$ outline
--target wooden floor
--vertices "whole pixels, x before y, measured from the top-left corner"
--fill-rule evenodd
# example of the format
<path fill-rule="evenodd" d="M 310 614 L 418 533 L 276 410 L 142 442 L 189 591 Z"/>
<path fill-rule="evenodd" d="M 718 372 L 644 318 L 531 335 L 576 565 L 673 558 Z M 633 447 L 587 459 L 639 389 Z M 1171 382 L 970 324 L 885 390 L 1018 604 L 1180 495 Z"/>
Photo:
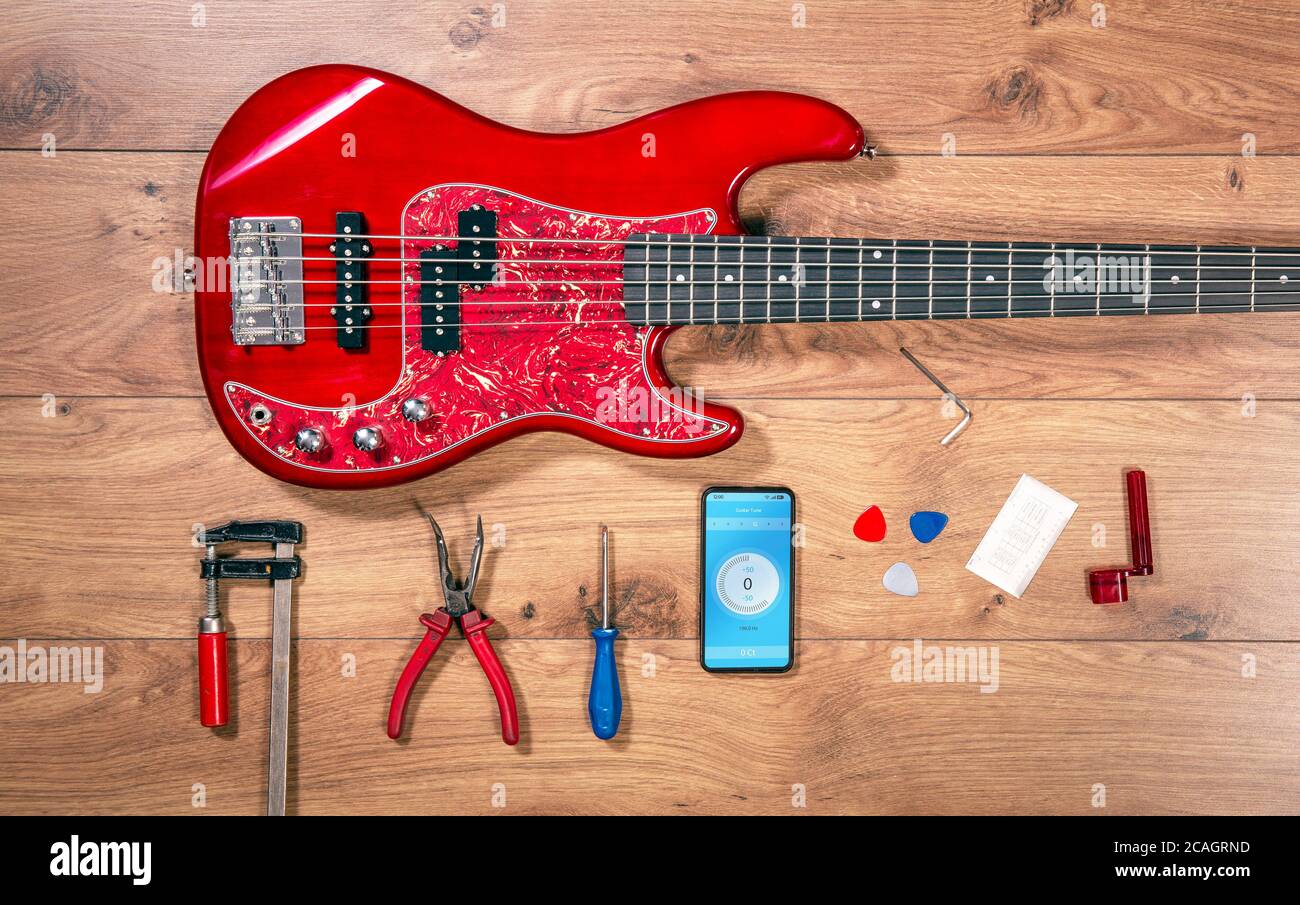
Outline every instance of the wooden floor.
<path fill-rule="evenodd" d="M 816 0 L 797 29 L 790 2 L 618 4 L 549 0 L 474 3 L 119 0 L 77 4 L 8 0 L 0 44 L 0 261 L 0 425 L 0 645 L 102 647 L 105 677 L 97 694 L 69 684 L 0 684 L 0 813 L 258 813 L 265 799 L 270 591 L 251 585 L 225 599 L 234 630 L 235 722 L 216 735 L 198 726 L 193 632 L 201 601 L 192 528 L 234 517 L 292 517 L 307 524 L 306 576 L 296 585 L 291 813 L 910 813 L 1300 813 L 1300 314 L 685 329 L 669 343 L 670 373 L 748 414 L 746 437 L 723 456 L 677 464 L 630 458 L 565 437 L 532 435 L 413 486 L 341 495 L 277 484 L 238 458 L 216 428 L 195 369 L 190 295 L 151 291 L 155 260 L 189 252 L 195 184 L 208 144 L 240 100 L 277 74 L 315 62 L 354 61 L 410 76 L 495 119 L 540 130 L 589 130 L 686 99 L 737 89 L 784 88 L 819 95 L 854 112 L 882 153 L 875 162 L 790 167 L 757 175 L 742 196 L 746 221 L 768 232 L 965 239 L 1300 244 L 1300 3 L 1108 2 L 1101 28 L 1093 4 L 1068 0 Z M 698 491 L 717 483 L 785 482 L 797 492 L 808 543 L 798 551 L 797 667 L 782 677 L 708 676 L 696 664 Z M 506 539 L 487 550 L 479 597 L 521 702 L 522 744 L 502 746 L 490 692 L 467 647 L 455 642 L 418 687 L 409 740 L 393 744 L 382 731 L 390 688 L 418 636 L 417 613 L 436 604 L 430 538 L 414 504 L 436 512 L 460 557 L 477 512 Z M 1024 598 L 1004 596 L 962 566 L 1022 472 L 1079 501 L 1077 513 Z M 585 718 L 601 520 L 610 524 L 625 726 L 613 744 L 593 739 Z M 1085 570 L 1126 561 L 1123 469 L 1148 470 L 1158 574 L 1133 583 L 1132 603 L 1103 610 L 1087 600 Z M 998 687 L 893 682 L 894 651 L 918 640 L 997 652 Z M 952 423 L 897 346 L 907 346 L 975 407 L 975 424 L 948 450 L 936 443 Z M 951 527 L 924 549 L 900 526 L 910 510 L 946 510 Z M 889 540 L 877 547 L 852 538 L 854 517 L 875 502 L 893 519 Z M 884 592 L 879 576 L 898 559 L 914 564 L 923 590 L 911 601 Z"/>

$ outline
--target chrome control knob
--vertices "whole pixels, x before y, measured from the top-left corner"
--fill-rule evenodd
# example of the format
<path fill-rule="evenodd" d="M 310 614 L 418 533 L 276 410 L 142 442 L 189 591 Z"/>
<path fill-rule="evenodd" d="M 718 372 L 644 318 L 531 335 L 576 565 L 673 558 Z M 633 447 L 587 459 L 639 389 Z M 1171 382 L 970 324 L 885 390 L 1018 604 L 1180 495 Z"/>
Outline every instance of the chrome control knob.
<path fill-rule="evenodd" d="M 309 428 L 302 428 L 295 434 L 295 444 L 298 449 L 304 452 L 311 453 L 319 452 L 325 445 L 324 437 L 320 430 Z"/>
<path fill-rule="evenodd" d="M 380 432 L 377 428 L 365 427 L 357 430 L 354 434 L 353 441 L 354 445 L 358 450 L 372 452 L 379 448 L 382 444 L 382 436 Z"/>
<path fill-rule="evenodd" d="M 413 423 L 417 423 L 427 419 L 430 415 L 430 411 L 426 400 L 419 398 L 409 398 L 404 401 L 402 405 L 402 413 L 405 419 Z"/>

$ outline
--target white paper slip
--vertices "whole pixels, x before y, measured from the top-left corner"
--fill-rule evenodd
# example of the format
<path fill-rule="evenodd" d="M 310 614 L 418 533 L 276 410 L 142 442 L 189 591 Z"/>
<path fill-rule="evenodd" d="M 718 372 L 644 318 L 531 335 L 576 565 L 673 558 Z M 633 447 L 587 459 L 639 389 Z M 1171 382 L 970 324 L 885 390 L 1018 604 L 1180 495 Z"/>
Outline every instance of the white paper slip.
<path fill-rule="evenodd" d="M 967 569 L 1016 597 L 1021 597 L 1047 555 L 1076 510 L 1079 504 L 1024 473 L 966 565 Z"/>

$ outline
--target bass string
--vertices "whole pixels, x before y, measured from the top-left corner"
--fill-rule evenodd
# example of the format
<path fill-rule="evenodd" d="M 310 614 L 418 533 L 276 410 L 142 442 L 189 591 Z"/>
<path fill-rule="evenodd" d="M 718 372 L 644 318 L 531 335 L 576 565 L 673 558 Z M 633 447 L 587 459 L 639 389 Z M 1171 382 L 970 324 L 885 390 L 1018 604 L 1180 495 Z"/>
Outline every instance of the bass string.
<path fill-rule="evenodd" d="M 1139 307 L 1110 307 L 1074 309 L 1030 308 L 1013 309 L 1009 314 L 1002 311 L 977 312 L 987 319 L 959 312 L 949 315 L 930 316 L 919 312 L 913 316 L 901 316 L 882 308 L 879 312 L 814 318 L 804 318 L 796 316 L 776 316 L 764 319 L 723 317 L 671 324 L 635 324 L 625 318 L 595 319 L 567 321 L 478 321 L 458 324 L 428 325 L 417 322 L 394 324 L 351 325 L 353 330 L 407 329 L 417 331 L 441 326 L 454 329 L 522 332 L 528 328 L 555 327 L 594 327 L 599 326 L 640 328 L 645 327 L 786 324 L 809 326 L 830 323 L 865 323 L 884 320 L 918 320 L 1015 319 L 1031 317 L 1089 317 L 1121 313 L 1137 316 L 1155 316 L 1162 313 L 1199 314 L 1234 313 L 1261 310 L 1258 305 L 1253 309 L 1244 303 L 1193 311 L 1192 306 L 1177 306 L 1178 312 L 1164 312 L 1159 308 L 1149 311 Z M 319 330 L 336 331 L 343 328 L 337 325 L 322 325 L 299 328 L 308 331 Z M 1275 310 L 1283 310 L 1281 306 L 1273 306 Z"/>
<path fill-rule="evenodd" d="M 410 242 L 462 242 L 593 245 L 709 248 L 737 246 L 807 250 L 823 248 L 889 252 L 940 251 L 995 253 L 1043 252 L 1048 254 L 1117 255 L 1190 255 L 1300 258 L 1300 249 L 1279 249 L 1275 247 L 1239 246 L 1224 251 L 1225 246 L 1198 245 L 1186 248 L 1151 248 L 1144 242 L 1098 249 L 1095 243 L 1058 243 L 1018 245 L 1011 243 L 997 245 L 899 246 L 891 240 L 853 239 L 835 240 L 859 244 L 838 245 L 803 243 L 793 237 L 744 236 L 721 234 L 700 234 L 694 239 L 652 238 L 658 235 L 672 235 L 650 233 L 646 239 L 498 236 L 475 238 L 471 236 L 326 233 L 251 231 L 236 234 L 235 239 L 252 237 L 345 239 Z M 885 241 L 890 244 L 869 244 Z M 790 239 L 785 242 L 771 240 Z"/>
<path fill-rule="evenodd" d="M 554 286 L 620 286 L 665 288 L 702 286 L 723 288 L 730 286 L 800 287 L 805 286 L 863 286 L 871 284 L 883 286 L 965 286 L 973 289 L 977 286 L 1044 286 L 1045 279 L 1003 280 L 898 280 L 881 281 L 859 280 L 729 280 L 725 278 L 709 280 L 691 279 L 527 280 L 485 280 L 480 283 L 453 280 L 373 279 L 284 279 L 236 280 L 232 288 L 236 291 L 268 285 L 340 285 L 417 286 L 436 285 L 451 286 L 466 285 L 501 288 L 506 287 Z M 1243 281 L 1236 278 L 1190 278 L 1186 280 L 1170 281 L 1166 285 L 1195 287 L 1205 283 L 1234 283 Z M 1061 285 L 1061 291 L 1070 294 L 1095 294 L 1095 288 L 1084 291 L 1064 287 L 1086 285 L 1084 281 L 1053 281 Z M 1273 291 L 1278 294 L 1289 294 L 1300 292 L 1299 288 Z M 1102 294 L 1132 294 L 1131 292 L 1103 291 Z M 1279 285 L 1287 285 L 1290 279 L 1279 279 Z M 584 300 L 569 300 L 575 304 Z"/>
<path fill-rule="evenodd" d="M 975 296 L 963 295 L 947 296 L 927 295 L 874 299 L 864 297 L 842 298 L 785 298 L 679 299 L 598 299 L 574 300 L 497 299 L 435 302 L 395 301 L 390 302 L 354 301 L 351 306 L 363 308 L 474 308 L 583 307 L 607 305 L 638 309 L 646 305 L 750 305 L 786 304 L 811 305 L 869 303 L 873 301 L 913 303 L 984 303 L 1008 301 L 1006 296 Z M 1039 294 L 1017 295 L 1010 297 L 1010 302 L 1048 300 L 1085 300 L 1098 298 L 1094 292 L 1065 294 Z M 1146 295 L 1124 292 L 1103 292 L 1100 298 L 1121 297 L 1155 301 L 1154 307 L 1162 307 L 1160 300 L 1171 296 L 1158 294 Z M 1253 294 L 1256 299 L 1272 297 L 1284 298 L 1291 301 L 1282 304 L 1300 304 L 1300 295 L 1295 291 L 1258 291 Z M 1199 293 L 1199 298 L 1236 297 L 1250 297 L 1248 292 L 1209 291 Z M 294 307 L 335 309 L 347 303 L 331 302 L 308 302 Z M 1165 307 L 1194 307 L 1181 305 Z"/>
<path fill-rule="evenodd" d="M 640 267 L 679 267 L 702 268 L 714 267 L 783 268 L 811 268 L 834 267 L 844 269 L 894 269 L 900 267 L 912 269 L 938 269 L 981 270 L 1010 267 L 1014 269 L 1036 268 L 1041 265 L 1007 264 L 1000 262 L 942 262 L 914 261 L 895 263 L 888 262 L 782 261 L 769 262 L 678 260 L 628 261 L 624 259 L 577 258 L 485 258 L 463 259 L 450 257 L 433 259 L 401 257 L 365 257 L 255 255 L 236 258 L 239 263 L 277 261 L 323 262 L 333 264 L 434 264 L 438 263 L 461 264 L 504 264 L 602 266 L 613 268 Z M 1282 264 L 1256 265 L 1249 264 L 1211 265 L 1212 270 L 1285 270 L 1300 267 L 1300 255 L 1292 265 Z M 1184 269 L 1182 264 L 1148 264 L 1135 269 L 1142 270 Z"/>

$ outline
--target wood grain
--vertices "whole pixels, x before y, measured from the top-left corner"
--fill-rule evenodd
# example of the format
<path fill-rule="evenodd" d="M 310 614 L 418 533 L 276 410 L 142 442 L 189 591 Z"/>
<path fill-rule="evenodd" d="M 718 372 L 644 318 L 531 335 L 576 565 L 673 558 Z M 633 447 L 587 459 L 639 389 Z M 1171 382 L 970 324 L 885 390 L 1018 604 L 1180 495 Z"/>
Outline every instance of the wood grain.
<path fill-rule="evenodd" d="M 722 677 L 702 672 L 690 641 L 619 641 L 619 662 L 626 702 L 621 733 L 611 744 L 593 739 L 584 713 L 591 642 L 510 640 L 497 645 L 520 701 L 522 741 L 516 749 L 502 744 L 492 695 L 464 643 L 449 643 L 416 689 L 405 740 L 395 744 L 382 731 L 391 687 L 415 639 L 310 641 L 295 645 L 289 813 L 494 813 L 494 794 L 504 813 L 810 813 L 1285 813 L 1300 810 L 1300 773 L 1294 768 L 1300 729 L 1293 698 L 1300 676 L 1293 644 L 1000 643 L 985 651 L 986 678 L 997 651 L 997 691 L 983 694 L 980 682 L 895 682 L 894 669 L 913 642 L 803 642 L 794 672 L 781 677 Z M 0 686 L 5 719 L 26 731 L 0 733 L 0 807 L 7 813 L 258 813 L 264 809 L 268 642 L 238 642 L 233 651 L 238 679 L 232 726 L 214 733 L 197 725 L 193 641 L 102 642 L 106 672 L 102 692 L 90 695 L 70 684 Z M 805 786 L 806 809 L 792 806 L 796 783 Z M 1105 808 L 1093 808 L 1096 784 L 1105 786 Z M 194 808 L 195 783 L 202 784 L 206 807 Z M 1243 677 L 1245 658 L 1253 658 L 1254 678 Z M 356 676 L 343 676 L 350 657 Z"/>
<path fill-rule="evenodd" d="M 407 635 L 420 611 L 438 605 L 430 532 L 414 509 L 417 502 L 436 514 L 448 533 L 453 555 L 466 556 L 476 512 L 494 542 L 486 554 L 478 599 L 508 637 L 583 638 L 593 623 L 600 520 L 611 525 L 617 625 L 637 638 L 694 638 L 698 589 L 698 496 L 705 486 L 735 479 L 793 487 L 806 533 L 797 568 L 797 633 L 804 638 L 1052 638 L 1300 640 L 1294 537 L 1300 534 L 1300 462 L 1293 449 L 1300 402 L 1259 403 L 1249 418 L 1239 402 L 979 402 L 973 426 L 949 449 L 937 443 L 949 426 L 939 401 L 754 400 L 745 404 L 749 430 L 737 447 L 715 457 L 672 463 L 626 456 L 560 435 L 533 435 L 489 451 L 423 482 L 376 492 L 310 491 L 276 482 L 247 465 L 226 443 L 198 399 L 71 399 L 66 416 L 44 417 L 38 400 L 0 401 L 0 419 L 29 440 L 25 445 L 0 445 L 0 601 L 5 636 L 77 636 L 85 630 L 70 614 L 94 614 L 94 631 L 102 637 L 184 637 L 192 633 L 201 598 L 191 526 L 239 517 L 287 517 L 309 526 L 295 627 L 305 637 L 390 637 Z M 1008 596 L 961 568 L 1023 471 L 1079 501 L 1079 510 L 1022 601 Z M 1129 561 L 1122 469 L 1133 465 L 1149 470 L 1157 575 L 1133 582 L 1133 605 L 1104 609 L 1089 603 L 1085 571 Z M 237 635 L 267 636 L 270 591 L 243 585 L 228 592 Z M 927 507 L 949 513 L 953 521 L 935 543 L 922 547 L 907 533 L 906 515 Z M 858 513 L 875 502 L 886 512 L 891 532 L 882 546 L 859 542 L 850 531 Z M 914 564 L 923 590 L 909 601 L 884 592 L 879 578 L 898 559 Z M 41 568 L 53 558 L 76 564 L 73 570 Z"/>
<path fill-rule="evenodd" d="M 982 153 L 1240 153 L 1243 133 L 1255 133 L 1261 154 L 1300 151 L 1300 52 L 1294 39 L 1295 13 L 1289 4 L 1201 3 L 1191 0 L 1108 3 L 1104 27 L 1095 27 L 1093 4 L 1075 0 L 928 0 L 905 3 L 827 0 L 806 4 L 805 27 L 795 27 L 792 3 L 762 0 L 742 6 L 681 0 L 638 6 L 586 0 L 512 0 L 501 9 L 475 1 L 431 5 L 413 0 L 385 3 L 381 14 L 357 0 L 318 0 L 307 15 L 259 0 L 207 3 L 204 27 L 195 27 L 192 4 L 139 0 L 74 5 L 12 0 L 6 7 L 7 52 L 0 60 L 0 146 L 34 148 L 51 132 L 62 147 L 205 150 L 232 110 L 254 90 L 284 72 L 307 65 L 344 61 L 374 66 L 423 82 L 489 117 L 540 131 L 603 127 L 684 100 L 731 90 L 770 88 L 816 94 L 848 108 L 887 152 L 938 154 L 945 134 L 955 136 L 958 151 Z"/>
<path fill-rule="evenodd" d="M 896 351 L 906 344 L 962 396 L 1071 397 L 1300 398 L 1300 314 L 1249 316 L 1225 316 L 801 325 L 681 330 L 669 345 L 670 374 L 719 397 L 781 396 L 926 397 L 932 388 Z M 29 228 L 0 238 L 10 268 L 10 292 L 0 295 L 0 317 L 25 323 L 23 331 L 0 331 L 0 394 L 199 395 L 189 294 L 153 290 L 160 268 L 190 254 L 194 189 L 201 161 L 196 155 L 62 153 L 52 160 L 28 153 L 0 152 L 12 215 Z M 1286 244 L 1300 234 L 1300 159 L 1129 158 L 960 158 L 909 158 L 844 165 L 782 168 L 757 175 L 741 197 L 745 213 L 758 225 L 789 234 L 1062 241 L 1125 238 L 1135 241 Z M 39 336 L 42 354 L 31 355 L 33 338 Z"/>

